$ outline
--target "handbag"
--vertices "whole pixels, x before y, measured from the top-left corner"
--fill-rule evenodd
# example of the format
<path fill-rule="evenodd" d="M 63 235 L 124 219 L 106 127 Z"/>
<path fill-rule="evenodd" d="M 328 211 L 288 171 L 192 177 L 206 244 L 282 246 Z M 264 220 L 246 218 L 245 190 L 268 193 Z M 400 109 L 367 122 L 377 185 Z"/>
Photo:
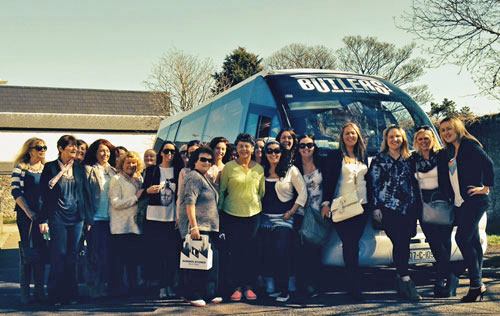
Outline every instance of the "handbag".
<path fill-rule="evenodd" d="M 329 232 L 331 224 L 321 216 L 321 212 L 320 212 L 310 207 L 304 208 L 304 216 L 302 224 L 299 230 L 299 234 L 301 235 L 304 240 L 312 244 L 319 245 L 324 243 L 327 236 Z"/>
<path fill-rule="evenodd" d="M 434 195 L 438 192 L 431 194 L 431 202 L 424 202 L 422 198 L 423 207 L 422 214 L 422 222 L 428 224 L 433 224 L 444 225 L 451 226 L 454 220 L 453 204 L 452 204 L 445 200 L 433 199 Z"/>
<path fill-rule="evenodd" d="M 200 240 L 192 240 L 189 232 L 185 237 L 184 243 L 180 253 L 180 268 L 183 269 L 206 270 L 211 270 L 213 263 L 213 252 L 211 244 L 208 235 L 202 234 Z"/>
<path fill-rule="evenodd" d="M 31 223 L 30 226 L 29 230 L 28 239 L 24 241 L 19 241 L 19 247 L 20 261 L 22 265 L 26 265 L 35 263 L 40 262 L 41 258 L 41 254 L 39 250 L 33 246 L 32 237 L 32 229 L 33 223 Z"/>
<path fill-rule="evenodd" d="M 358 172 L 355 172 L 354 177 L 354 182 L 355 190 L 352 192 L 343 196 L 336 198 L 332 201 L 331 210 L 331 218 L 333 222 L 340 222 L 346 220 L 355 216 L 363 214 L 364 210 L 357 193 L 357 178 Z"/>

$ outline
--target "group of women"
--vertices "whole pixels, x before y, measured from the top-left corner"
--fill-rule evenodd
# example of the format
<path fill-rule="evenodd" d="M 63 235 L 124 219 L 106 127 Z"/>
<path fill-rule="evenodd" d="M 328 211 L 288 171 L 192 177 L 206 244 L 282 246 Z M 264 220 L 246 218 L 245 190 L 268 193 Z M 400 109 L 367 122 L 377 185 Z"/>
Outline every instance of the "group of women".
<path fill-rule="evenodd" d="M 312 224 L 305 219 L 315 214 L 318 227 L 334 228 L 342 241 L 343 257 L 348 278 L 346 289 L 355 300 L 362 300 L 359 263 L 359 243 L 368 219 L 381 226 L 393 244 L 393 261 L 396 268 L 397 290 L 406 299 L 414 301 L 422 299 L 410 277 L 408 268 L 410 239 L 416 234 L 417 219 L 422 219 L 423 204 L 438 196 L 454 205 L 456 240 L 468 269 L 470 289 L 461 301 L 468 302 L 482 297 L 486 289 L 481 279 L 482 253 L 477 224 L 487 208 L 489 187 L 493 185 L 493 164 L 477 139 L 469 134 L 460 120 L 448 117 L 441 122 L 439 130 L 445 148 L 441 148 L 432 128 L 425 126 L 416 130 L 412 153 L 404 129 L 390 125 L 384 132 L 380 151 L 369 164 L 361 129 L 350 121 L 342 127 L 339 137 L 339 147 L 321 161 L 313 135 L 296 136 L 292 129 L 283 129 L 274 139 L 255 139 L 248 134 L 239 134 L 232 146 L 225 137 L 216 137 L 207 146 L 194 140 L 178 149 L 176 143 L 165 141 L 157 154 L 152 150 L 145 151 L 144 161 L 134 152 L 114 146 L 107 140 L 99 139 L 84 149 L 82 164 L 76 160 L 82 147 L 72 135 L 64 135 L 57 143 L 59 159 L 45 164 L 46 143 L 37 137 L 27 140 L 17 159 L 12 179 L 12 192 L 15 199 L 22 242 L 42 249 L 45 244 L 42 234 L 50 233 L 50 271 L 48 287 L 49 300 L 56 304 L 73 302 L 77 296 L 75 265 L 79 241 L 83 232 L 89 248 L 89 294 L 94 297 L 138 290 L 140 279 L 148 286 L 158 284 L 160 298 L 175 297 L 178 290 L 184 300 L 195 306 L 205 306 L 207 302 L 220 303 L 225 294 L 233 301 L 257 299 L 256 283 L 259 279 L 264 285 L 267 294 L 278 302 L 288 302 L 291 291 L 300 291 L 311 298 L 318 295 L 321 242 L 310 240 L 302 232 Z M 458 279 L 450 267 L 451 237 L 453 225 L 422 223 L 422 227 L 436 260 L 437 280 L 433 290 L 436 297 L 455 297 Z M 203 235 L 207 237 L 212 251 L 212 268 L 208 270 L 179 269 L 179 254 L 186 236 L 198 241 Z M 34 272 L 36 300 L 44 300 L 43 261 L 20 266 L 22 301 L 28 301 L 31 268 Z M 354 193 L 362 207 L 360 214 L 332 223 L 332 200 Z"/>

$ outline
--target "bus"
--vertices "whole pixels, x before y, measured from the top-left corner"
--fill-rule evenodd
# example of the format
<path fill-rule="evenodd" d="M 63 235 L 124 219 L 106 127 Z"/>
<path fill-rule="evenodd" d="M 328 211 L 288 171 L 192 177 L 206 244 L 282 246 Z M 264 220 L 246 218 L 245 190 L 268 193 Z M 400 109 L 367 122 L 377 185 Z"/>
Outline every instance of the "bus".
<path fill-rule="evenodd" d="M 383 139 L 383 130 L 390 125 L 398 125 L 405 130 L 411 146 L 414 134 L 421 125 L 433 126 L 422 108 L 410 96 L 390 82 L 379 76 L 350 73 L 327 70 L 293 69 L 260 72 L 193 109 L 167 118 L 160 124 L 155 143 L 155 150 L 158 152 L 162 143 L 167 140 L 182 144 L 194 139 L 209 142 L 213 137 L 222 136 L 233 142 L 238 134 L 244 132 L 258 138 L 275 137 L 282 128 L 293 128 L 297 135 L 306 134 L 314 135 L 321 154 L 326 155 L 328 151 L 338 148 L 340 128 L 347 121 L 355 122 L 361 129 L 367 148 L 369 156 L 378 152 Z M 360 245 L 360 264 L 364 266 L 387 264 L 392 263 L 392 244 L 382 231 L 373 229 L 371 223 L 367 223 Z M 418 232 L 411 242 L 410 264 L 434 262 L 434 258 L 419 226 Z M 341 242 L 333 229 L 323 250 L 323 263 L 328 265 L 343 266 Z M 486 249 L 486 216 L 480 221 L 480 235 L 484 252 Z M 452 260 L 462 260 L 462 255 L 453 241 Z"/>

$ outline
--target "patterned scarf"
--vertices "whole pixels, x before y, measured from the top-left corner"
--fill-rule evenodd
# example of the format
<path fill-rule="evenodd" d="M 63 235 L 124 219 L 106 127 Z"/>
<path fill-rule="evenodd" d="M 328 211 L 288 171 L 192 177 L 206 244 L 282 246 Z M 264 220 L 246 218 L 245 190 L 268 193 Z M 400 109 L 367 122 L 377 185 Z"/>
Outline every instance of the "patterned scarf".
<path fill-rule="evenodd" d="M 72 176 L 72 168 L 74 161 L 72 158 L 67 164 L 63 164 L 59 159 L 57 161 L 61 169 L 61 171 L 54 177 L 49 181 L 48 186 L 49 184 L 49 189 L 53 189 L 53 188 L 64 174 L 69 178 L 73 177 Z"/>

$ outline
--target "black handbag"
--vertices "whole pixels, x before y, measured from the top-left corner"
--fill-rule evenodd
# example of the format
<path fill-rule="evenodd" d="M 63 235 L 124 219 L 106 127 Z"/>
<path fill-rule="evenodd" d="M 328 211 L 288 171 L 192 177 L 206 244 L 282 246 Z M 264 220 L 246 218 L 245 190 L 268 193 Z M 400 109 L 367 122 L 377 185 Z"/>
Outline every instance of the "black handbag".
<path fill-rule="evenodd" d="M 320 245 L 325 242 L 331 227 L 332 226 L 330 220 L 327 220 L 322 217 L 321 213 L 315 210 L 310 207 L 304 208 L 304 218 L 301 226 L 299 230 L 299 233 L 305 241 L 316 245 Z"/>
<path fill-rule="evenodd" d="M 24 241 L 19 241 L 19 251 L 21 264 L 24 265 L 36 263 L 41 261 L 41 251 L 33 246 L 32 237 L 32 229 L 33 223 L 31 223 L 30 226 L 29 230 L 28 239 Z"/>

